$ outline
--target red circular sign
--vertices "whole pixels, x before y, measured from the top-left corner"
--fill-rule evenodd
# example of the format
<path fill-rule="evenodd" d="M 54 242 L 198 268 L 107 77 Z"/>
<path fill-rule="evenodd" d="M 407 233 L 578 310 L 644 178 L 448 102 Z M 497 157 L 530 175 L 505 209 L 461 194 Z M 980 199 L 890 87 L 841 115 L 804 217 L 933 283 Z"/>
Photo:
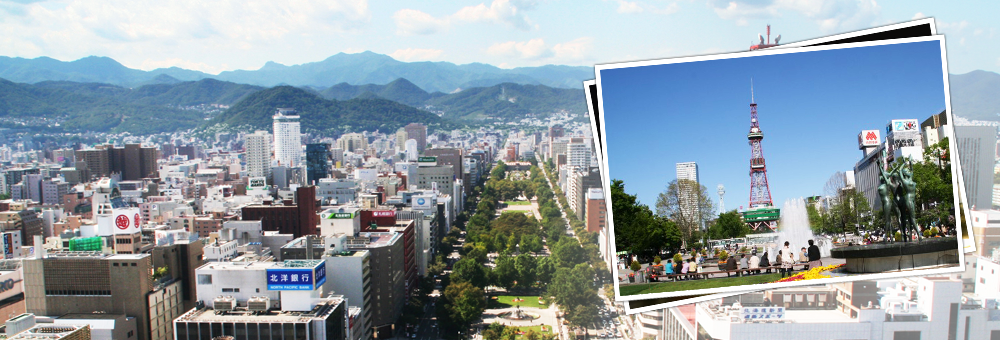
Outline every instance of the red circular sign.
<path fill-rule="evenodd" d="M 140 216 L 137 212 L 134 216 L 134 222 L 137 227 L 140 225 Z"/>
<path fill-rule="evenodd" d="M 116 218 L 115 223 L 118 228 L 122 230 L 126 230 L 129 226 L 130 222 L 128 217 L 124 215 L 118 215 Z"/>

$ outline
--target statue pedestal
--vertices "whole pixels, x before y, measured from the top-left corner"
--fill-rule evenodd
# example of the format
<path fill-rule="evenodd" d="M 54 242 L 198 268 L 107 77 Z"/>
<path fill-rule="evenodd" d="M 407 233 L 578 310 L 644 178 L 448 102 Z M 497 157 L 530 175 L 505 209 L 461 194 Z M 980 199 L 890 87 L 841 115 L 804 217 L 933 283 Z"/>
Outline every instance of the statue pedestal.
<path fill-rule="evenodd" d="M 959 264 L 958 243 L 955 237 L 947 238 L 933 238 L 909 242 L 896 242 L 884 244 L 875 244 L 844 247 L 831 250 L 831 256 L 835 258 L 846 259 L 844 270 L 850 273 L 879 273 L 903 270 L 929 266 Z"/>

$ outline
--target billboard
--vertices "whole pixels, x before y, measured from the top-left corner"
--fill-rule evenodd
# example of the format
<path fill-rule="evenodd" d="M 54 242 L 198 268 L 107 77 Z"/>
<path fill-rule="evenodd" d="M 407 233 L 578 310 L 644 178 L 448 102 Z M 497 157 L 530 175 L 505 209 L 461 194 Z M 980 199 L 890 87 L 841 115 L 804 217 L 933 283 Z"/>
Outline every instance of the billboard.
<path fill-rule="evenodd" d="M 112 209 L 112 213 L 110 219 L 108 220 L 111 224 L 111 229 L 112 234 L 132 234 L 140 232 L 142 219 L 138 208 L 121 208 L 117 209 Z"/>
<path fill-rule="evenodd" d="M 414 195 L 412 198 L 412 208 L 416 209 L 421 210 L 431 209 L 436 204 L 434 195 Z"/>
<path fill-rule="evenodd" d="M 266 178 L 264 177 L 253 177 L 248 180 L 247 190 L 266 188 L 267 184 L 266 183 Z"/>
<path fill-rule="evenodd" d="M 918 120 L 914 119 L 900 119 L 896 120 L 891 120 L 886 128 L 887 134 L 891 134 L 897 132 L 919 132 L 919 124 Z"/>
<path fill-rule="evenodd" d="M 784 307 L 743 307 L 740 313 L 740 318 L 745 321 L 764 320 L 778 320 L 783 318 L 785 313 Z"/>
<path fill-rule="evenodd" d="M 343 212 L 345 213 L 332 213 L 326 216 L 327 219 L 351 219 L 354 217 L 353 213 L 347 212 Z"/>
<path fill-rule="evenodd" d="M 3 243 L 4 259 L 10 259 L 14 258 L 14 254 L 13 233 L 11 232 L 4 232 L 3 235 Z"/>
<path fill-rule="evenodd" d="M 395 217 L 396 213 L 396 211 L 392 210 L 381 211 L 377 210 L 376 211 L 372 211 L 372 217 Z"/>
<path fill-rule="evenodd" d="M 317 266 L 310 268 L 301 267 L 297 268 L 271 268 L 266 270 L 268 290 L 293 291 L 305 291 L 314 290 L 323 285 L 326 280 L 325 262 L 321 261 L 317 261 Z"/>
<path fill-rule="evenodd" d="M 878 130 L 864 130 L 859 133 L 858 138 L 859 149 L 863 149 L 865 147 L 873 147 L 878 146 L 881 140 L 880 131 Z"/>

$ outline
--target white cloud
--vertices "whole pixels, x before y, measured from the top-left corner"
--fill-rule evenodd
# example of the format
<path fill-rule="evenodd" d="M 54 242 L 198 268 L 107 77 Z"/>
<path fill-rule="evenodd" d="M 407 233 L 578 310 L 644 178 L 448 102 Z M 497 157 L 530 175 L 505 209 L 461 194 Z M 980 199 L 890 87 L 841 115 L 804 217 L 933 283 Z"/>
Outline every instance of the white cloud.
<path fill-rule="evenodd" d="M 643 12 L 644 8 L 637 2 L 631 2 L 623 0 L 617 0 L 618 4 L 617 13 L 638 13 Z"/>
<path fill-rule="evenodd" d="M 204 1 L 188 0 L 166 1 L 109 0 L 105 1 L 68 0 L 64 2 L 44 2 L 3 3 L 0 10 L 0 50 L 26 57 L 44 55 L 62 59 L 73 59 L 89 55 L 118 55 L 117 60 L 132 67 L 152 63 L 162 66 L 179 66 L 192 57 L 175 57 L 184 53 L 195 54 L 192 50 L 208 51 L 229 49 L 246 50 L 250 48 L 280 44 L 290 38 L 355 32 L 371 19 L 367 0 L 292 0 L 280 2 L 257 0 L 232 0 Z M 167 65 L 162 62 L 177 62 L 177 65 Z"/>
<path fill-rule="evenodd" d="M 519 59 L 535 60 L 549 57 L 553 55 L 552 50 L 545 43 L 543 39 L 539 38 L 523 42 L 508 41 L 508 42 L 494 44 L 487 49 L 487 53 L 499 56 L 521 58 Z"/>
<path fill-rule="evenodd" d="M 911 20 L 915 20 L 924 18 L 927 16 L 921 12 L 917 12 L 911 19 Z"/>
<path fill-rule="evenodd" d="M 446 30 L 449 25 L 448 19 L 438 19 L 424 12 L 411 9 L 403 9 L 396 12 L 393 17 L 397 27 L 397 34 L 404 35 L 424 35 L 436 33 Z"/>
<path fill-rule="evenodd" d="M 518 29 L 525 30 L 536 28 L 524 15 L 525 11 L 533 9 L 537 6 L 537 1 L 527 0 L 494 0 L 487 6 L 484 2 L 474 6 L 464 7 L 450 15 L 439 18 L 418 10 L 410 9 L 403 9 L 396 12 L 393 17 L 397 26 L 397 35 L 423 35 L 441 32 L 456 24 L 481 22 L 505 24 Z"/>
<path fill-rule="evenodd" d="M 573 60 L 577 61 L 586 59 L 593 47 L 593 39 L 589 37 L 583 37 L 567 42 L 554 45 L 552 50 L 556 58 L 563 60 Z"/>
<path fill-rule="evenodd" d="M 440 56 L 445 52 L 443 50 L 429 49 L 424 49 L 408 48 L 406 49 L 399 49 L 389 54 L 394 59 L 406 62 L 417 61 L 426 61 L 439 60 Z"/>
<path fill-rule="evenodd" d="M 618 5 L 616 12 L 626 14 L 630 14 L 648 12 L 659 14 L 667 15 L 675 13 L 680 9 L 676 2 L 672 2 L 662 8 L 653 5 L 645 2 L 638 1 L 614 0 Z"/>
<path fill-rule="evenodd" d="M 501 57 L 518 59 L 535 62 L 558 62 L 562 63 L 571 62 L 577 62 L 588 59 L 593 46 L 593 39 L 589 37 L 583 37 L 549 46 L 543 39 L 539 38 L 520 42 L 514 41 L 510 41 L 494 44 L 487 49 L 487 53 L 493 55 Z M 500 65 L 507 65 L 506 61 Z"/>
<path fill-rule="evenodd" d="M 785 13 L 801 15 L 813 20 L 822 29 L 828 31 L 838 29 L 851 29 L 871 25 L 879 14 L 880 8 L 874 0 L 729 0 L 708 0 L 708 4 L 721 19 L 736 21 L 739 25 L 746 25 L 750 19 L 763 19 L 780 17 Z"/>
<path fill-rule="evenodd" d="M 967 21 L 952 22 L 950 23 L 939 20 L 935 20 L 937 28 L 942 32 L 947 31 L 953 33 L 958 33 L 962 31 L 970 25 Z"/>

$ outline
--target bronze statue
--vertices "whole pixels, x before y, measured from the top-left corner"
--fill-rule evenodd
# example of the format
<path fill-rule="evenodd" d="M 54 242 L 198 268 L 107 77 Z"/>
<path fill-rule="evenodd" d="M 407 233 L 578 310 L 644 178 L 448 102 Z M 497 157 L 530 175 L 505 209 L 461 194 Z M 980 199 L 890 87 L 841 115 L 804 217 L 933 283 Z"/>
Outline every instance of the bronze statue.
<path fill-rule="evenodd" d="M 897 174 L 897 178 L 899 182 L 899 190 L 901 194 L 897 196 L 901 210 L 900 222 L 901 228 L 905 225 L 907 233 L 911 232 L 916 234 L 918 241 L 921 237 L 920 231 L 916 219 L 916 184 L 913 179 L 912 164 L 909 158 L 905 164 L 901 164 Z"/>
<path fill-rule="evenodd" d="M 900 232 L 903 240 L 908 241 L 912 239 L 912 234 L 916 234 L 917 238 L 921 238 L 919 227 L 916 221 L 916 184 L 913 178 L 912 161 L 908 159 L 894 167 L 890 165 L 888 173 L 883 167 L 881 162 L 877 163 L 880 173 L 880 183 L 878 187 L 878 192 L 881 200 L 885 223 L 884 229 L 888 239 L 894 239 L 893 222 L 897 223 L 896 231 Z"/>
<path fill-rule="evenodd" d="M 885 224 L 884 229 L 886 237 L 891 239 L 895 233 L 892 225 L 892 221 L 899 221 L 900 213 L 893 195 L 897 186 L 894 182 L 892 175 L 893 171 L 890 171 L 887 175 L 880 160 L 877 165 L 880 172 L 880 176 L 881 180 L 877 190 L 881 199 L 883 215 Z"/>

